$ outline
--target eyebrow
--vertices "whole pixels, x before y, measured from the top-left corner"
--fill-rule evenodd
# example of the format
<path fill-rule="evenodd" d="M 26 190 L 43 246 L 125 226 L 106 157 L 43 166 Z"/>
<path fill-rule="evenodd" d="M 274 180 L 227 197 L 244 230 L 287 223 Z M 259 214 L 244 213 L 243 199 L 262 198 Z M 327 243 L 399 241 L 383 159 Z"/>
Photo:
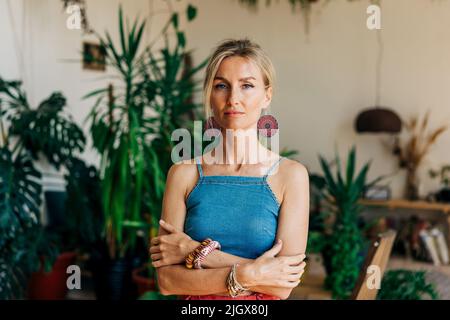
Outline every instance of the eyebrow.
<path fill-rule="evenodd" d="M 246 81 L 251 79 L 255 80 L 257 79 L 252 76 L 248 76 L 250 77 L 247 77 L 239 79 L 239 81 Z M 216 80 L 223 80 L 228 82 L 228 80 L 222 77 L 218 76 L 217 76 L 213 79 Z"/>

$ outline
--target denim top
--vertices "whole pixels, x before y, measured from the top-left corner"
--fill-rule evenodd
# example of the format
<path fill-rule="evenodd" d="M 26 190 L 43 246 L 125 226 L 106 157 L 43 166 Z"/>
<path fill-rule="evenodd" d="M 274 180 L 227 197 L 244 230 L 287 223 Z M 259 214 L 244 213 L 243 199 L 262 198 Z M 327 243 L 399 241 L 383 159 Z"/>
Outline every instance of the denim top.
<path fill-rule="evenodd" d="M 244 258 L 255 259 L 273 246 L 276 235 L 280 206 L 267 181 L 267 177 L 284 157 L 280 158 L 263 177 L 245 176 L 204 176 L 201 165 L 197 160 L 197 165 L 199 173 L 199 179 L 186 200 L 187 214 L 183 231 L 193 239 L 200 242 L 208 237 L 220 243 L 222 251 Z"/>

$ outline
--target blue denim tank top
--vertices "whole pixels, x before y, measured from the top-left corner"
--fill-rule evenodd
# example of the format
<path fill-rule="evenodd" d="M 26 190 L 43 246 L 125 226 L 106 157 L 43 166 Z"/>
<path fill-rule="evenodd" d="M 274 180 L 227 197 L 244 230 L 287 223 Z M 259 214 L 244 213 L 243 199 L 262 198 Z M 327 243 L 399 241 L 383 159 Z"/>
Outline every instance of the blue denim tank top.
<path fill-rule="evenodd" d="M 245 176 L 204 176 L 201 165 L 197 160 L 197 165 L 199 173 L 199 179 L 186 200 L 187 214 L 185 221 L 184 232 L 193 239 L 200 242 L 206 238 L 210 238 L 217 241 L 221 244 L 221 250 L 230 254 L 251 259 L 255 259 L 273 246 L 276 236 L 280 206 L 267 181 L 269 175 L 284 157 L 280 158 L 263 177 Z"/>

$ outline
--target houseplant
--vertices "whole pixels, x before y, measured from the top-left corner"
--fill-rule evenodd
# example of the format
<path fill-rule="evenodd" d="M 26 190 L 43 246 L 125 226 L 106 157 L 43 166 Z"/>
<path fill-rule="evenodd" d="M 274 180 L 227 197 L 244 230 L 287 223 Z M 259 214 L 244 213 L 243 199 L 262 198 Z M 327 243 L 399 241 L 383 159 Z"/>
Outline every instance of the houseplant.
<path fill-rule="evenodd" d="M 448 125 L 442 125 L 433 130 L 427 132 L 429 121 L 429 113 L 428 111 L 421 122 L 418 116 L 413 117 L 407 122 L 405 124 L 409 136 L 403 144 L 398 138 L 394 147 L 394 153 L 398 158 L 400 168 L 406 169 L 407 176 L 405 188 L 405 198 L 411 200 L 419 200 L 419 184 L 418 169 L 426 156 L 430 150 L 431 146 L 435 144 L 439 137 L 448 129 Z"/>
<path fill-rule="evenodd" d="M 325 266 L 327 270 L 326 286 L 331 289 L 334 298 L 345 299 L 349 297 L 358 277 L 368 243 L 368 239 L 365 238 L 359 215 L 362 209 L 358 202 L 362 196 L 365 189 L 377 183 L 382 176 L 367 184 L 367 174 L 370 167 L 370 162 L 366 163 L 359 172 L 356 172 L 356 150 L 353 146 L 348 155 L 345 173 L 341 168 L 341 163 L 339 155 L 335 156 L 336 172 L 334 176 L 331 170 L 331 166 L 321 155 L 319 158 L 325 181 L 324 194 L 324 206 L 322 210 L 332 216 L 332 222 L 325 226 L 321 239 L 315 239 L 322 251 Z"/>
<path fill-rule="evenodd" d="M 107 65 L 115 70 L 121 84 L 116 86 L 111 85 L 89 93 L 85 98 L 95 97 L 96 101 L 88 118 L 95 148 L 101 157 L 100 172 L 102 208 L 104 215 L 104 228 L 102 234 L 102 242 L 92 263 L 99 298 L 118 299 L 132 297 L 135 292 L 131 284 L 131 270 L 148 261 L 148 239 L 157 232 L 165 183 L 165 176 L 172 162 L 170 156 L 173 145 L 171 134 L 174 129 L 185 126 L 191 112 L 199 106 L 190 101 L 197 85 L 193 80 L 193 76 L 205 65 L 206 61 L 195 67 L 188 69 L 186 43 L 185 35 L 178 27 L 179 14 L 174 12 L 161 33 L 165 46 L 158 51 L 153 51 L 151 44 L 144 47 L 142 37 L 146 21 L 135 20 L 130 29 L 125 23 L 122 10 L 119 7 L 119 27 L 120 45 L 115 44 L 107 31 L 104 37 L 96 35 L 105 50 Z M 186 14 L 189 21 L 195 18 L 196 8 L 188 6 Z M 175 31 L 175 45 L 169 40 L 169 31 Z"/>
<path fill-rule="evenodd" d="M 43 227 L 40 221 L 40 209 L 42 194 L 41 174 L 34 166 L 33 162 L 41 155 L 51 164 L 57 168 L 63 165 L 84 148 L 85 141 L 82 131 L 65 112 L 66 101 L 64 96 L 58 92 L 52 94 L 35 108 L 31 108 L 20 81 L 6 81 L 0 78 L 0 199 L 0 267 L 3 278 L 0 282 L 0 296 L 6 299 L 14 299 L 26 297 L 27 283 L 34 272 L 50 271 L 61 250 L 59 235 Z"/>
<path fill-rule="evenodd" d="M 377 296 L 377 300 L 421 300 L 425 298 L 432 299 L 432 300 L 439 299 L 439 296 L 433 284 L 428 282 L 425 277 L 426 273 L 425 271 L 416 271 L 399 269 L 397 270 L 390 270 L 386 272 L 382 280 L 381 286 Z"/>
<path fill-rule="evenodd" d="M 450 165 L 445 165 L 440 168 L 440 170 L 434 170 L 430 169 L 429 174 L 431 178 L 435 178 L 439 177 L 440 181 L 440 183 L 442 187 L 436 195 L 436 199 L 437 201 L 446 202 L 450 202 Z"/>

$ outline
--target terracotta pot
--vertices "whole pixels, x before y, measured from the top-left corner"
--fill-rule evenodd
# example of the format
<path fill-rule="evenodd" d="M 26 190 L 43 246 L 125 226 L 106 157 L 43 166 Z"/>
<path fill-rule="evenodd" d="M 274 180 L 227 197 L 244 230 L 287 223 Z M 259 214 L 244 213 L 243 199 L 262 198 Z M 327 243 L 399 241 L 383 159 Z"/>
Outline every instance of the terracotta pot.
<path fill-rule="evenodd" d="M 138 290 L 138 295 L 140 296 L 149 291 L 157 291 L 156 284 L 154 278 L 150 278 L 147 273 L 147 272 L 149 265 L 147 264 L 133 270 L 132 275 L 133 282 L 135 282 L 137 286 Z"/>
<path fill-rule="evenodd" d="M 28 298 L 35 300 L 64 300 L 68 290 L 66 282 L 68 275 L 66 272 L 69 265 L 71 265 L 75 262 L 76 256 L 76 252 L 66 252 L 59 255 L 50 272 L 46 274 L 43 270 L 33 273 L 28 284 Z"/>

